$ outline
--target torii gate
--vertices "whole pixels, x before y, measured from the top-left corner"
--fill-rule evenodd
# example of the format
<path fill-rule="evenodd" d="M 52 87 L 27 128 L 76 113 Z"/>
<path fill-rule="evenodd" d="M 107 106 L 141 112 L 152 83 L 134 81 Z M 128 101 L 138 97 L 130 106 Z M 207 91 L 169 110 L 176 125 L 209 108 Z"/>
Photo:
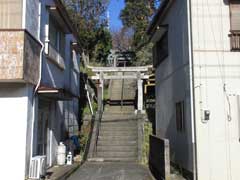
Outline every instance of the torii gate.
<path fill-rule="evenodd" d="M 149 78 L 149 75 L 145 74 L 153 67 L 151 66 L 129 67 L 94 67 L 88 66 L 92 71 L 92 72 L 96 73 L 96 75 L 91 77 L 92 80 L 99 80 L 100 84 L 99 83 L 98 94 L 98 107 L 102 107 L 101 106 L 103 99 L 104 84 L 104 80 L 110 80 L 129 79 L 137 79 L 138 97 L 138 99 L 137 110 L 141 112 L 143 111 L 143 80 Z M 134 75 L 120 75 L 122 76 L 116 75 L 110 75 L 107 73 L 112 73 L 115 72 L 124 72 L 133 72 L 136 74 Z"/>

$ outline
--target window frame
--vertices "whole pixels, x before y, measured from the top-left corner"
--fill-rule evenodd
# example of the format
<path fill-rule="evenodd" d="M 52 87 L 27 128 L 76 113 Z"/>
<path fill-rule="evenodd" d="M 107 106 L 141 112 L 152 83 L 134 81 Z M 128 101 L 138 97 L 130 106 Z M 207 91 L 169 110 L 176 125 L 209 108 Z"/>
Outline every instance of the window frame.
<path fill-rule="evenodd" d="M 154 67 L 158 67 L 169 55 L 169 44 L 168 31 L 166 31 L 160 39 L 160 40 L 157 41 L 154 46 L 153 51 L 154 51 L 153 54 L 153 63 Z M 164 49 L 164 46 L 166 46 L 166 49 Z M 164 42 L 165 41 L 167 42 Z M 159 48 L 160 47 L 162 48 Z"/>
<path fill-rule="evenodd" d="M 50 16 L 49 19 L 49 43 L 63 58 L 64 60 L 65 58 L 65 52 L 66 42 L 65 37 L 66 39 L 66 34 L 62 31 L 61 30 L 60 26 L 58 25 L 56 21 L 54 21 L 54 18 Z M 53 43 L 51 30 L 53 30 L 54 28 L 56 35 L 55 43 Z"/>
<path fill-rule="evenodd" d="M 185 112 L 185 102 L 183 101 L 179 101 L 175 103 L 175 107 L 176 119 L 176 128 L 177 132 L 184 132 L 186 131 L 186 127 Z"/>

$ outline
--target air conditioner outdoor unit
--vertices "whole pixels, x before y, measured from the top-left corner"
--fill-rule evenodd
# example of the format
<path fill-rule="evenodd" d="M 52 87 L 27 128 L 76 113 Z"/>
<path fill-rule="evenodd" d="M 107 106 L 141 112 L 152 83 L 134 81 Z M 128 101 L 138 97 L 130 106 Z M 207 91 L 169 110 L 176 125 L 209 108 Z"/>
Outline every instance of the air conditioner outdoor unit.
<path fill-rule="evenodd" d="M 39 179 L 45 176 L 46 174 L 46 156 L 36 156 L 31 159 L 29 174 L 29 178 L 32 179 Z"/>

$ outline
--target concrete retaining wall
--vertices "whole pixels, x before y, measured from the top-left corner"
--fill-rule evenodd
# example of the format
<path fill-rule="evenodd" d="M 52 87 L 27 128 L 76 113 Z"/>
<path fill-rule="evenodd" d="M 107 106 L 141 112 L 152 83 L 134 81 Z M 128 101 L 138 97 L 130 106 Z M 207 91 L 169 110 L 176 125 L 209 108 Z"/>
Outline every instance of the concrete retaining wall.
<path fill-rule="evenodd" d="M 170 150 L 169 145 L 169 141 L 166 139 L 162 139 L 155 136 L 150 136 L 150 144 L 149 163 L 149 167 L 151 171 L 155 178 L 160 180 L 161 179 L 170 180 L 170 161 L 169 152 Z"/>

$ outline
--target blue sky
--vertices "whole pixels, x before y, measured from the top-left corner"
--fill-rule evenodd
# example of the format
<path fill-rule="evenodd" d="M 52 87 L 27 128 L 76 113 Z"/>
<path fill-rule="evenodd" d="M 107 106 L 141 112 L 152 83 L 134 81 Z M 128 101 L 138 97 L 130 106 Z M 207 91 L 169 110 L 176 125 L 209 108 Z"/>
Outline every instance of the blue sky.
<path fill-rule="evenodd" d="M 118 29 L 122 27 L 122 24 L 120 19 L 119 18 L 120 12 L 124 7 L 124 0 L 110 0 L 110 4 L 108 10 L 109 8 L 110 18 L 110 28 L 113 29 Z"/>

